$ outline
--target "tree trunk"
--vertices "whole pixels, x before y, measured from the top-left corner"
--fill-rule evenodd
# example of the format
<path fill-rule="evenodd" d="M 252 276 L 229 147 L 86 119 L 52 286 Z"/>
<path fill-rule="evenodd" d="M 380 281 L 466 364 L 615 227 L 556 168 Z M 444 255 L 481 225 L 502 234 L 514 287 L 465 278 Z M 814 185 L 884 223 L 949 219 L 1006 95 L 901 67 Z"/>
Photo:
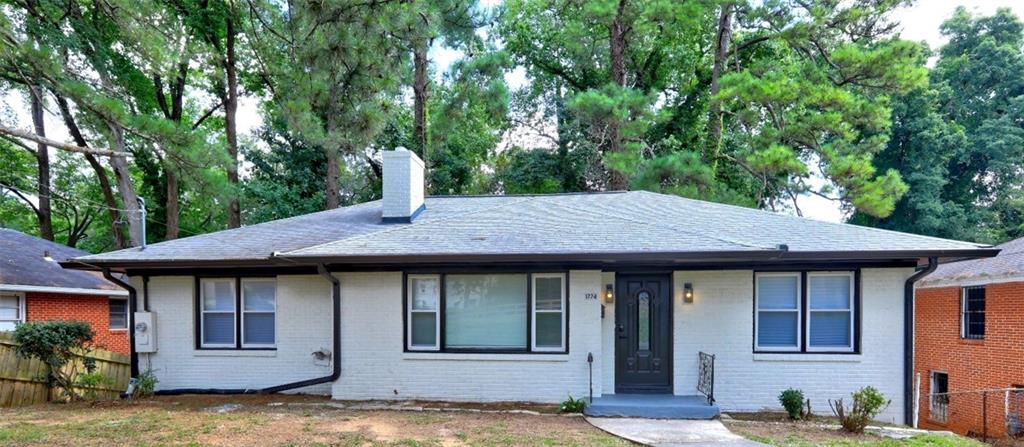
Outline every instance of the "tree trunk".
<path fill-rule="evenodd" d="M 127 247 L 119 219 L 118 203 L 114 194 L 107 171 L 94 155 L 87 153 L 83 155 L 94 171 L 100 184 L 107 210 L 111 223 L 112 236 L 118 249 Z M 67 130 L 77 144 L 82 147 L 88 147 L 88 143 L 81 132 L 71 112 L 66 97 L 54 94 Z"/>
<path fill-rule="evenodd" d="M 237 107 L 237 75 L 235 55 L 235 32 L 232 13 L 230 10 L 226 23 L 227 32 L 226 41 L 226 49 L 225 72 L 227 80 L 227 91 L 224 99 L 225 115 L 225 131 L 227 143 L 227 148 L 230 159 L 227 169 L 228 180 L 232 188 L 228 214 L 229 220 L 228 224 L 229 228 L 238 228 L 241 224 L 239 193 L 237 129 L 236 117 Z"/>
<path fill-rule="evenodd" d="M 175 168 L 170 166 L 165 166 L 166 194 L 167 192 L 166 211 L 166 228 L 165 239 L 170 240 L 178 238 L 179 234 L 180 205 L 179 202 L 179 182 L 177 173 Z"/>
<path fill-rule="evenodd" d="M 38 175 L 37 180 L 38 203 L 36 210 L 39 226 L 40 236 L 45 239 L 53 241 L 54 237 L 52 218 L 49 148 L 44 144 L 38 142 L 36 154 Z M 44 114 L 42 100 L 42 89 L 34 86 L 30 88 L 29 95 L 31 99 L 31 113 L 35 134 L 45 138 Z"/>
<path fill-rule="evenodd" d="M 713 173 L 717 171 L 718 158 L 720 153 L 722 140 L 723 112 L 721 102 L 713 98 L 719 91 L 719 80 L 726 66 L 732 30 L 731 26 L 734 4 L 728 3 L 723 5 L 719 20 L 714 62 L 710 86 L 711 107 L 709 114 L 709 135 L 703 160 L 710 165 Z"/>
<path fill-rule="evenodd" d="M 620 0 L 615 18 L 609 28 L 610 69 L 612 81 L 620 87 L 625 87 L 625 16 L 626 0 Z M 621 133 L 621 124 L 613 117 L 608 126 L 609 152 L 615 153 L 623 151 L 623 143 Z M 608 168 L 609 173 L 608 190 L 628 190 L 628 180 L 623 172 Z"/>
<path fill-rule="evenodd" d="M 424 162 L 424 179 L 429 179 L 429 157 L 427 143 L 426 105 L 427 99 L 428 81 L 427 70 L 429 62 L 427 58 L 428 45 L 426 40 L 418 40 L 414 45 L 414 81 L 413 85 L 414 97 L 414 138 L 416 146 L 415 151 L 421 155 Z"/>
<path fill-rule="evenodd" d="M 326 183 L 325 209 L 335 209 L 339 207 L 339 150 L 331 148 L 326 151 L 327 164 Z"/>
<path fill-rule="evenodd" d="M 138 199 L 132 180 L 126 157 L 122 156 L 109 157 L 109 162 L 114 172 L 118 185 L 118 190 L 121 196 L 124 216 L 128 224 L 130 246 L 141 246 L 144 237 L 142 233 Z M 115 151 L 123 153 L 126 147 L 123 128 L 118 123 L 108 122 L 107 124 L 112 136 Z"/>

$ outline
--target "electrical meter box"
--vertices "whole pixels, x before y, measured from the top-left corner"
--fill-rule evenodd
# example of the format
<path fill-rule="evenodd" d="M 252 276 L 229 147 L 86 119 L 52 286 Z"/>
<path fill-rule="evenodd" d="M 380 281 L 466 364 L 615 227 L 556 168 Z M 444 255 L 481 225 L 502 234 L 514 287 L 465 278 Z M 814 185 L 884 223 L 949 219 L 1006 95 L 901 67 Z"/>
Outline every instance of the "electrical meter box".
<path fill-rule="evenodd" d="M 153 353 L 157 351 L 156 338 L 156 315 L 152 312 L 135 312 L 134 318 L 135 351 L 139 353 Z"/>

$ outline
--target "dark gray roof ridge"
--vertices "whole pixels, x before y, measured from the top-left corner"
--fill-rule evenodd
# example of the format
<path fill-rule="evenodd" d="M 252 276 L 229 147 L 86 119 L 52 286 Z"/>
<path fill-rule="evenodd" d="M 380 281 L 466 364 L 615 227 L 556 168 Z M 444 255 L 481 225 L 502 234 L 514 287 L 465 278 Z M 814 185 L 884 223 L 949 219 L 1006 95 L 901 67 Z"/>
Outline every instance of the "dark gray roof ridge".
<path fill-rule="evenodd" d="M 985 248 L 992 247 L 992 245 L 973 242 L 955 240 L 904 232 L 841 222 L 832 222 L 770 211 L 725 203 L 711 202 L 674 195 L 657 193 L 643 190 L 638 190 L 634 192 L 649 194 L 697 203 L 705 205 L 709 205 L 735 208 L 741 210 L 797 221 L 812 221 L 816 223 L 825 224 L 832 226 L 845 227 L 850 227 L 888 234 L 893 234 L 903 236 L 910 236 L 937 241 L 945 242 L 966 243 L 975 245 L 981 248 Z"/>
<path fill-rule="evenodd" d="M 632 219 L 621 216 L 607 216 L 601 215 L 590 210 L 577 207 L 571 205 L 563 204 L 563 207 L 572 209 L 594 215 L 610 218 L 614 218 L 628 222 L 655 226 L 671 230 L 717 240 L 736 245 L 767 250 L 773 250 L 777 248 L 773 246 L 766 246 L 754 244 L 747 242 L 742 242 L 715 235 L 711 235 L 704 232 L 696 231 L 691 231 L 672 225 L 664 225 L 656 223 L 641 221 L 637 219 Z"/>

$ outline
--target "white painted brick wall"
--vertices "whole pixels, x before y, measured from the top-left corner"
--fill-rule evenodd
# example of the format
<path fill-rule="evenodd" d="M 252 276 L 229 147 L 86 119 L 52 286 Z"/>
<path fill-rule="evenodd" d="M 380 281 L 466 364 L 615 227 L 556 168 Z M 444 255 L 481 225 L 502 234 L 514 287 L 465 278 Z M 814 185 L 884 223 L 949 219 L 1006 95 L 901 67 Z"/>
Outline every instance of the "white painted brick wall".
<path fill-rule="evenodd" d="M 594 393 L 601 395 L 601 348 L 600 299 L 586 300 L 585 293 L 601 294 L 601 273 L 597 271 L 572 271 L 570 275 L 570 351 L 569 355 L 403 353 L 402 273 L 352 273 L 338 274 L 342 284 L 342 376 L 334 385 L 332 396 L 337 399 L 420 399 L 466 401 L 517 401 L 560 402 L 570 394 L 577 398 L 588 394 L 588 374 L 587 353 L 594 354 Z"/>
<path fill-rule="evenodd" d="M 156 314 L 157 324 L 158 352 L 152 355 L 140 354 L 140 369 L 153 368 L 159 381 L 157 390 L 184 388 L 260 388 L 329 375 L 331 371 L 330 365 L 316 365 L 311 353 L 321 349 L 331 350 L 331 295 L 329 283 L 320 276 L 279 276 L 277 283 L 277 351 L 199 351 L 194 348 L 194 281 L 192 276 L 162 277 L 151 277 L 149 285 L 150 310 Z M 306 393 L 329 394 L 330 384 L 324 384 L 295 391 Z M 141 294 L 142 288 L 141 278 L 133 277 L 130 282 Z"/>
<path fill-rule="evenodd" d="M 603 387 L 603 394 L 615 394 L 615 345 L 616 341 L 615 320 L 615 301 L 611 303 L 605 303 L 605 317 L 602 321 L 602 352 L 603 356 L 602 361 L 603 366 L 602 370 L 602 384 L 608 385 Z M 613 292 L 616 285 L 614 272 L 602 272 L 601 299 L 604 304 L 604 298 L 605 286 L 611 284 L 613 287 Z"/>
<path fill-rule="evenodd" d="M 588 395 L 587 353 L 594 353 L 594 396 L 614 392 L 614 304 L 606 305 L 606 319 L 599 319 L 605 284 L 614 283 L 614 274 L 595 271 L 571 271 L 570 276 L 570 355 L 545 355 L 403 353 L 402 273 L 336 273 L 342 284 L 342 376 L 335 384 L 302 391 L 328 393 L 339 399 L 426 399 L 464 401 L 519 401 L 560 402 L 569 394 L 579 398 Z M 829 414 L 827 399 L 844 397 L 861 386 L 874 385 L 894 401 L 880 419 L 897 423 L 902 421 L 902 285 L 913 269 L 864 269 L 862 273 L 863 349 L 860 355 L 752 354 L 753 273 L 749 271 L 683 271 L 674 273 L 674 394 L 695 395 L 698 351 L 716 354 L 716 395 L 723 410 L 780 409 L 776 395 L 788 386 L 803 389 L 818 414 Z M 278 276 L 278 351 L 271 353 L 204 352 L 193 349 L 193 277 L 153 277 L 150 282 L 150 307 L 157 313 L 159 353 L 139 358 L 144 369 L 149 361 L 160 379 L 159 389 L 184 388 L 258 388 L 330 374 L 329 365 L 315 365 L 310 353 L 331 346 L 330 286 L 324 279 L 314 276 Z M 682 284 L 694 283 L 695 303 L 682 303 Z M 132 278 L 133 284 L 141 291 L 141 279 Z M 585 300 L 586 293 L 596 294 L 597 300 Z"/>
<path fill-rule="evenodd" d="M 864 386 L 873 385 L 893 401 L 879 419 L 887 422 L 902 423 L 903 394 L 903 285 L 914 269 L 862 269 L 862 351 L 860 355 L 794 354 L 752 354 L 753 334 L 753 271 L 681 271 L 674 274 L 675 294 L 674 298 L 675 330 L 674 392 L 681 395 L 696 394 L 698 351 L 716 354 L 715 377 L 715 393 L 722 410 L 751 411 L 765 409 L 782 410 L 776 396 L 787 387 L 801 388 L 817 414 L 831 415 L 827 399 L 845 398 L 849 402 L 849 393 Z M 682 303 L 682 287 L 685 282 L 693 283 L 695 299 L 693 304 Z"/>

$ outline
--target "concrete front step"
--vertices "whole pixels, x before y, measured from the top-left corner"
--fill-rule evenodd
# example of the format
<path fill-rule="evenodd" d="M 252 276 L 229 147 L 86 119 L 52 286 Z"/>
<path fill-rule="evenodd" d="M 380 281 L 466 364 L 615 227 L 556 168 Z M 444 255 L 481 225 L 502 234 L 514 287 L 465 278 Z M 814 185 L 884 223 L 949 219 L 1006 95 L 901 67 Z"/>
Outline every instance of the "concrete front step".
<path fill-rule="evenodd" d="M 719 406 L 712 404 L 708 404 L 706 399 L 702 396 L 684 396 L 653 394 L 614 394 L 597 398 L 585 409 L 584 414 L 593 417 L 630 417 L 660 419 L 712 419 L 720 415 Z"/>

